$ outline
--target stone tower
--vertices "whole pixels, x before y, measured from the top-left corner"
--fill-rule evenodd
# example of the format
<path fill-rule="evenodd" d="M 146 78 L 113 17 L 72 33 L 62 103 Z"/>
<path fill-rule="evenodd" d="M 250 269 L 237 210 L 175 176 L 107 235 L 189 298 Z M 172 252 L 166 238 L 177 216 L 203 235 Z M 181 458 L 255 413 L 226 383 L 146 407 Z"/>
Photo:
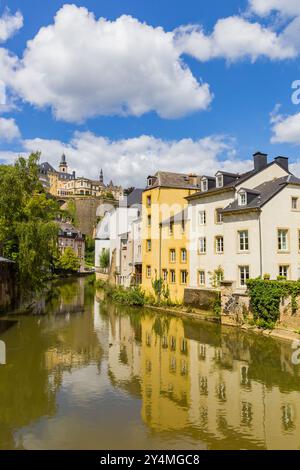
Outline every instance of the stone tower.
<path fill-rule="evenodd" d="M 101 168 L 99 180 L 101 185 L 105 184 L 104 183 L 104 180 L 103 171 Z"/>
<path fill-rule="evenodd" d="M 64 153 L 61 158 L 61 161 L 59 167 L 59 171 L 65 173 L 69 172 L 68 171 L 68 165 L 66 161 L 66 157 Z"/>

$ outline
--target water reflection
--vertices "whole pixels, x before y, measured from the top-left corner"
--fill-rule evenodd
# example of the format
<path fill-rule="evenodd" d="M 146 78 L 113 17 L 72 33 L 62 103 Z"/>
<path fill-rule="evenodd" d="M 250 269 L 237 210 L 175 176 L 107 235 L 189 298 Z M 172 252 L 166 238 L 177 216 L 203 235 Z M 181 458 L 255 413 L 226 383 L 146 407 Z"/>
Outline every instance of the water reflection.
<path fill-rule="evenodd" d="M 291 344 L 208 323 L 202 323 L 154 313 L 150 310 L 131 309 L 108 304 L 95 290 L 87 278 L 57 284 L 53 295 L 44 301 L 43 315 L 19 317 L 16 326 L 0 333 L 0 339 L 7 344 L 7 365 L 0 367 L 0 449 L 21 448 L 169 448 L 300 449 L 300 368 L 291 363 Z"/>

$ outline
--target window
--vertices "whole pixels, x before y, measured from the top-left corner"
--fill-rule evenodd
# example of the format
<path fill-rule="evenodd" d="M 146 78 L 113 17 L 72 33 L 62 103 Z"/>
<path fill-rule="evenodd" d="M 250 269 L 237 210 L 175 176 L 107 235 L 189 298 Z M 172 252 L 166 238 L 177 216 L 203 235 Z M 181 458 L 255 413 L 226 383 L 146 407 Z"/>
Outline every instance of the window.
<path fill-rule="evenodd" d="M 292 210 L 297 210 L 298 208 L 298 198 L 296 197 L 292 197 Z"/>
<path fill-rule="evenodd" d="M 180 273 L 180 278 L 181 284 L 187 284 L 187 280 L 188 274 L 186 270 L 182 270 Z"/>
<path fill-rule="evenodd" d="M 216 253 L 218 254 L 222 254 L 224 251 L 224 241 L 223 236 L 217 236 L 215 240 L 216 246 L 215 245 Z"/>
<path fill-rule="evenodd" d="M 208 181 L 207 179 L 203 179 L 201 182 L 201 190 L 204 192 L 208 190 Z"/>
<path fill-rule="evenodd" d="M 282 277 L 286 277 L 284 278 L 288 279 L 289 266 L 287 265 L 280 265 L 279 268 L 279 276 Z"/>
<path fill-rule="evenodd" d="M 204 254 L 206 253 L 206 237 L 201 237 L 199 240 L 199 253 Z"/>
<path fill-rule="evenodd" d="M 240 286 L 244 287 L 245 285 L 246 287 L 246 282 L 249 278 L 249 266 L 240 266 L 239 269 L 239 274 Z"/>
<path fill-rule="evenodd" d="M 281 251 L 288 251 L 288 230 L 286 229 L 279 229 L 278 232 L 278 250 Z"/>
<path fill-rule="evenodd" d="M 200 211 L 199 214 L 199 225 L 205 225 L 206 223 L 206 211 Z"/>
<path fill-rule="evenodd" d="M 187 251 L 184 247 L 182 250 L 181 248 L 181 261 L 182 263 L 186 263 L 187 259 Z"/>
<path fill-rule="evenodd" d="M 239 251 L 248 251 L 249 249 L 249 241 L 248 230 L 238 231 L 239 241 Z"/>
<path fill-rule="evenodd" d="M 219 175 L 217 175 L 216 183 L 216 187 L 219 188 L 223 187 L 223 175 L 221 174 Z"/>
<path fill-rule="evenodd" d="M 200 270 L 199 272 L 198 270 L 198 284 L 201 286 L 205 285 L 205 272 L 204 270 Z"/>
<path fill-rule="evenodd" d="M 150 207 L 151 205 L 151 196 L 149 196 L 151 195 L 147 196 L 147 207 Z"/>
<path fill-rule="evenodd" d="M 148 215 L 147 218 L 148 227 L 152 226 L 151 225 L 151 215 Z"/>
<path fill-rule="evenodd" d="M 148 239 L 147 242 L 147 252 L 150 252 L 152 247 L 152 244 L 151 239 Z"/>
<path fill-rule="evenodd" d="M 164 282 L 167 282 L 168 278 L 168 271 L 167 269 L 163 269 L 163 278 Z"/>
<path fill-rule="evenodd" d="M 151 266 L 147 265 L 146 268 L 146 276 L 147 278 L 151 278 Z"/>
<path fill-rule="evenodd" d="M 176 250 L 174 249 L 170 249 L 170 261 L 171 263 L 175 263 L 176 261 Z"/>
<path fill-rule="evenodd" d="M 170 270 L 170 281 L 171 283 L 175 283 L 176 281 L 176 275 L 175 270 Z"/>
<path fill-rule="evenodd" d="M 219 224 L 223 223 L 223 215 L 221 211 L 222 211 L 222 208 L 217 208 L 215 211 L 215 221 L 218 225 Z"/>
<path fill-rule="evenodd" d="M 243 206 L 247 204 L 247 197 L 245 192 L 241 192 L 239 195 L 239 205 Z"/>
<path fill-rule="evenodd" d="M 138 256 L 142 255 L 141 254 L 141 245 L 138 245 Z"/>
<path fill-rule="evenodd" d="M 172 235 L 173 235 L 174 231 L 174 223 L 175 222 L 171 221 L 169 227 L 169 234 Z"/>

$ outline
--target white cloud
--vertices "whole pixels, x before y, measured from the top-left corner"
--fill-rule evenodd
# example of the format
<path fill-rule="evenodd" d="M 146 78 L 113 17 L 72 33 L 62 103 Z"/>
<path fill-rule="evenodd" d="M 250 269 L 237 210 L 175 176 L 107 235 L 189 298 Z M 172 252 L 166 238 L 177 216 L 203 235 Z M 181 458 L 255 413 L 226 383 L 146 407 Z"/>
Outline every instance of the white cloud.
<path fill-rule="evenodd" d="M 275 116 L 272 115 L 271 119 L 273 136 L 272 135 L 271 142 L 274 143 L 281 143 L 296 144 L 296 145 L 300 144 L 300 113 L 288 116 L 283 116 L 279 115 Z"/>
<path fill-rule="evenodd" d="M 18 10 L 14 15 L 9 12 L 9 10 L 5 10 L 3 14 L 0 18 L 0 42 L 4 42 L 7 40 L 20 29 L 22 28 L 23 24 L 23 17 L 22 15 Z"/>
<path fill-rule="evenodd" d="M 180 55 L 174 46 L 172 33 L 167 33 L 160 27 L 154 28 L 129 16 L 122 16 L 115 21 L 109 21 L 103 18 L 97 19 L 85 8 L 79 8 L 74 5 L 64 5 L 57 13 L 53 25 L 41 28 L 38 33 L 28 44 L 12 85 L 25 100 L 39 107 L 51 106 L 57 118 L 72 122 L 79 121 L 98 115 L 131 115 L 138 116 L 153 110 L 164 118 L 176 118 L 191 112 L 208 108 L 212 98 L 207 84 L 199 83 L 180 59 Z"/>
<path fill-rule="evenodd" d="M 228 171 L 246 171 L 252 167 L 251 161 L 237 159 L 235 153 L 235 142 L 231 139 L 221 136 L 211 136 L 197 140 L 187 139 L 168 141 L 145 135 L 140 137 L 120 140 L 110 140 L 104 137 L 95 135 L 89 132 L 82 133 L 76 132 L 70 142 L 65 143 L 58 140 L 35 139 L 23 141 L 23 153 L 27 154 L 32 151 L 42 151 L 41 161 L 47 161 L 57 168 L 62 152 L 66 154 L 70 171 L 75 170 L 78 176 L 82 175 L 92 178 L 97 178 L 102 167 L 107 183 L 111 178 L 115 182 L 125 186 L 134 185 L 138 187 L 144 186 L 148 175 L 160 170 L 179 172 L 196 172 L 204 174 L 212 174 L 221 168 Z M 11 162 L 17 156 L 10 153 L 6 159 Z M 5 153 L 1 152 L 0 158 L 5 159 Z"/>
<path fill-rule="evenodd" d="M 0 142 L 5 141 L 10 142 L 20 137 L 20 132 L 18 127 L 14 119 L 10 118 L 9 119 L 1 118 L 0 119 Z"/>
<path fill-rule="evenodd" d="M 253 62 L 259 57 L 264 56 L 272 60 L 279 60 L 296 57 L 297 53 L 295 48 L 270 29 L 262 26 L 258 23 L 252 23 L 241 17 L 237 16 L 233 16 L 218 20 L 211 35 L 206 35 L 202 29 L 194 25 L 177 28 L 175 37 L 177 45 L 180 51 L 189 54 L 202 61 L 206 61 L 216 58 L 224 58 L 229 61 L 235 61 L 245 58 L 250 58 Z"/>
<path fill-rule="evenodd" d="M 282 14 L 291 16 L 300 15 L 300 4 L 299 0 L 249 0 L 249 5 L 252 11 L 259 15 L 264 16 L 269 14 L 274 11 L 276 11 Z"/>

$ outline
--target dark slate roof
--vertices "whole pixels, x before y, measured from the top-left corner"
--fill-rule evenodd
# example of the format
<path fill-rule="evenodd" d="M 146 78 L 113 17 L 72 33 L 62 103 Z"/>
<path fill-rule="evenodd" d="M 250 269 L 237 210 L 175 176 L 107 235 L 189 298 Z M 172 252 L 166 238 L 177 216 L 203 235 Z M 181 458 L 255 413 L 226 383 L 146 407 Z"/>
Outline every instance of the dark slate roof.
<path fill-rule="evenodd" d="M 293 184 L 300 185 L 300 179 L 299 179 L 292 175 L 289 175 L 284 177 L 278 178 L 264 183 L 252 189 L 247 190 L 246 187 L 244 190 L 256 196 L 250 200 L 250 201 L 247 205 L 243 206 L 238 205 L 238 200 L 236 200 L 224 209 L 223 209 L 222 213 L 226 214 L 227 213 L 244 211 L 249 209 L 254 210 L 258 210 L 277 194 L 285 187 L 289 184 Z"/>
<path fill-rule="evenodd" d="M 47 162 L 42 162 L 39 166 L 41 171 L 48 172 L 56 172 L 56 171 L 52 165 Z"/>
<path fill-rule="evenodd" d="M 137 188 L 135 188 L 127 197 L 127 207 L 130 207 L 134 205 L 142 204 L 142 197 L 143 189 Z"/>
<path fill-rule="evenodd" d="M 200 186 L 200 177 L 197 177 L 197 185 L 190 184 L 190 176 L 187 174 L 168 172 L 162 171 L 158 171 L 152 178 L 156 178 L 156 182 L 151 186 L 145 189 L 151 189 L 157 187 L 168 187 L 173 188 L 190 189 L 194 189 Z"/>
<path fill-rule="evenodd" d="M 286 171 L 286 169 L 276 161 L 274 160 L 269 163 L 263 168 L 258 170 L 253 169 L 249 171 L 242 174 L 237 174 L 236 177 L 236 181 L 223 186 L 223 187 L 219 188 L 213 187 L 215 188 L 211 188 L 204 192 L 200 191 L 189 196 L 185 199 L 195 199 L 199 197 L 204 197 L 211 194 L 218 193 L 222 193 L 223 191 L 227 191 L 231 189 L 233 190 L 234 189 L 239 185 L 248 180 L 248 179 L 264 170 L 266 168 L 274 164 L 278 165 Z M 226 174 L 224 172 L 220 171 L 220 173 Z M 233 176 L 236 174 L 232 174 Z M 290 171 L 289 174 L 291 175 Z"/>
<path fill-rule="evenodd" d="M 163 226 L 170 225 L 171 222 L 178 223 L 182 223 L 182 221 L 186 222 L 188 219 L 188 210 L 189 209 L 185 208 L 183 210 L 171 217 L 161 222 Z"/>
<path fill-rule="evenodd" d="M 71 223 L 67 222 L 62 222 L 60 223 L 59 224 L 59 236 L 62 237 L 81 238 L 82 238 L 82 236 L 81 232 L 74 227 Z"/>

